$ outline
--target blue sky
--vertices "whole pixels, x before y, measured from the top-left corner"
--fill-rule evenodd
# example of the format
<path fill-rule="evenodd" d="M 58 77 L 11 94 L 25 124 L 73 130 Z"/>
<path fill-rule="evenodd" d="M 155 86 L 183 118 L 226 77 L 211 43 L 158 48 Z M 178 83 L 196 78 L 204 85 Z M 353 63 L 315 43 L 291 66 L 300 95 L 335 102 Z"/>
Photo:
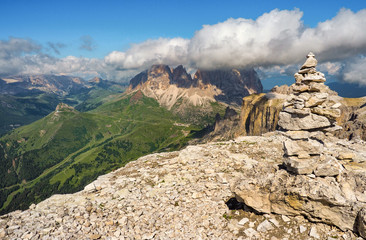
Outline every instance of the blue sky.
<path fill-rule="evenodd" d="M 287 51 L 286 45 L 294 46 L 300 42 L 301 51 L 287 50 L 295 54 L 304 55 L 310 48 L 320 54 L 320 62 L 327 63 L 324 70 L 331 72 L 338 68 L 337 76 L 343 79 L 353 69 L 364 69 L 359 66 L 365 62 L 364 57 L 366 50 L 366 35 L 359 36 L 364 28 L 366 0 L 300 1 L 238 1 L 234 0 L 218 1 L 199 0 L 193 1 L 117 1 L 113 0 L 100 1 L 92 0 L 86 1 L 0 0 L 0 75 L 15 73 L 65 73 L 79 75 L 99 75 L 118 80 L 132 75 L 150 64 L 161 63 L 176 65 L 182 64 L 188 67 L 197 68 L 243 67 L 252 66 L 261 71 L 268 77 L 277 71 L 284 73 L 293 71 L 290 63 L 299 64 L 306 56 L 289 57 L 287 62 L 283 53 Z M 243 48 L 241 44 L 246 45 L 251 44 L 250 37 L 257 41 L 266 40 L 262 45 L 255 43 L 254 50 L 269 47 L 265 53 Z M 236 48 L 241 48 L 242 54 L 263 56 L 267 59 L 235 56 Z M 278 47 L 277 52 L 282 58 L 277 60 L 269 52 L 273 47 L 274 42 Z M 356 82 L 360 82 L 360 76 L 353 74 L 347 76 Z M 349 18 L 352 30 L 338 21 L 347 22 Z M 277 27 L 286 35 L 276 33 L 276 21 L 280 22 Z M 312 47 L 307 36 L 311 36 L 315 41 Z M 322 34 L 328 42 L 322 43 L 319 39 Z M 339 37 L 340 44 L 334 43 L 333 39 Z M 210 52 L 206 52 L 213 46 L 219 47 Z M 229 40 L 220 38 L 224 32 Z M 240 32 L 241 36 L 236 40 L 236 32 Z M 339 49 L 340 54 L 334 55 L 335 49 Z M 338 32 L 345 32 L 343 36 L 338 36 Z M 342 44 L 347 36 L 351 39 Z M 319 27 L 318 23 L 323 23 L 330 22 Z M 227 43 L 231 48 L 222 45 Z M 21 69 L 17 64 L 24 65 Z M 344 69 L 349 72 L 339 72 Z"/>
<path fill-rule="evenodd" d="M 281 10 L 298 8 L 304 12 L 303 19 L 304 23 L 311 27 L 315 27 L 317 23 L 333 17 L 342 7 L 357 11 L 366 7 L 366 0 L 351 1 L 340 0 L 326 1 L 238 1 L 233 0 L 219 1 L 206 0 L 186 1 L 159 1 L 155 0 L 137 1 L 119 1 L 111 0 L 103 1 L 97 0 L 79 1 L 29 0 L 0 0 L 1 11 L 0 18 L 0 39 L 5 41 L 8 37 L 29 38 L 45 46 L 49 42 L 67 45 L 60 49 L 60 58 L 69 55 L 101 58 L 114 50 L 126 50 L 130 44 L 161 37 L 170 38 L 176 37 L 191 38 L 196 30 L 207 24 L 215 24 L 231 18 L 244 18 L 255 19 L 264 13 L 277 8 Z M 93 40 L 94 45 L 93 52 L 80 48 L 82 36 L 90 36 Z"/>

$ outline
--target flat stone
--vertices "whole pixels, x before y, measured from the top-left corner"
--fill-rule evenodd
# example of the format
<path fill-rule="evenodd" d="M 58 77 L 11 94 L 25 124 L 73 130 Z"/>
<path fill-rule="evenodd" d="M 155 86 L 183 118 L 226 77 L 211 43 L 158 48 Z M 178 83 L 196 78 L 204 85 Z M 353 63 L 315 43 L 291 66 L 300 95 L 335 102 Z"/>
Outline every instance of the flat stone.
<path fill-rule="evenodd" d="M 316 161 L 314 158 L 304 159 L 299 159 L 295 157 L 290 157 L 285 159 L 284 164 L 289 172 L 294 172 L 292 173 L 303 175 L 310 174 L 315 170 L 317 166 Z"/>
<path fill-rule="evenodd" d="M 314 114 L 310 114 L 306 116 L 300 116 L 295 114 L 291 114 L 287 112 L 282 111 L 279 115 L 279 119 L 278 124 L 281 128 L 288 130 L 309 130 L 323 128 L 331 126 L 331 123 L 328 118 L 318 115 Z"/>
<path fill-rule="evenodd" d="M 305 226 L 301 225 L 300 224 L 299 229 L 300 233 L 304 233 L 307 229 Z"/>
<path fill-rule="evenodd" d="M 285 215 L 281 215 L 281 217 L 284 222 L 288 222 L 292 220 L 291 219 Z"/>
<path fill-rule="evenodd" d="M 328 118 L 334 119 L 340 117 L 341 115 L 341 110 L 339 109 L 331 109 L 327 108 L 313 107 L 315 108 L 311 108 L 311 112 L 316 114 L 324 116 Z"/>
<path fill-rule="evenodd" d="M 299 84 L 301 85 L 293 85 L 292 88 L 294 92 L 305 92 L 310 90 L 310 87 L 309 86 L 304 84 Z"/>
<path fill-rule="evenodd" d="M 257 231 L 256 232 L 253 228 L 249 228 L 245 230 L 244 231 L 244 232 L 246 235 L 247 236 L 250 238 L 254 238 L 252 237 L 257 236 L 259 235 Z"/>
<path fill-rule="evenodd" d="M 308 90 L 311 92 L 326 92 L 330 89 L 325 85 L 324 84 L 324 83 L 311 82 L 308 87 Z"/>
<path fill-rule="evenodd" d="M 320 239 L 320 235 L 319 235 L 315 226 L 314 226 L 310 229 L 309 236 L 317 239 Z"/>
<path fill-rule="evenodd" d="M 341 152 L 337 157 L 337 159 L 342 160 L 351 160 L 355 158 L 355 154 L 351 152 Z"/>
<path fill-rule="evenodd" d="M 330 107 L 333 109 L 336 109 L 342 106 L 342 104 L 338 102 L 339 103 L 336 103 Z"/>
<path fill-rule="evenodd" d="M 327 100 L 325 99 L 316 97 L 318 96 L 313 96 L 311 97 L 310 97 L 308 101 L 305 102 L 305 107 L 309 108 L 320 105 L 321 104 L 325 102 Z"/>
<path fill-rule="evenodd" d="M 298 140 L 294 141 L 290 140 L 285 140 L 284 142 L 284 146 L 285 154 L 288 156 L 298 156 L 300 152 L 301 153 L 305 151 L 307 154 L 312 155 L 320 155 L 320 154 L 323 150 L 323 145 L 317 141 L 310 139 L 308 140 Z"/>
<path fill-rule="evenodd" d="M 310 134 L 310 138 L 318 141 L 322 142 L 324 141 L 326 137 L 324 133 L 320 131 L 315 131 L 317 132 L 311 132 Z"/>
<path fill-rule="evenodd" d="M 281 226 L 280 225 L 279 222 L 275 219 L 274 218 L 270 218 L 269 221 L 277 227 Z"/>
<path fill-rule="evenodd" d="M 274 229 L 274 227 L 272 225 L 268 220 L 265 220 L 257 226 L 257 231 L 262 232 L 266 232 L 270 230 Z"/>
<path fill-rule="evenodd" d="M 308 101 L 310 99 L 311 95 L 311 94 L 307 92 L 302 92 L 304 93 L 301 93 L 298 97 L 304 100 L 304 101 Z"/>
<path fill-rule="evenodd" d="M 247 218 L 242 218 L 238 223 L 238 224 L 243 226 L 244 224 L 245 226 L 245 222 L 246 223 L 250 220 Z"/>
<path fill-rule="evenodd" d="M 343 168 L 341 164 L 334 159 L 331 159 L 329 158 L 323 163 L 318 164 L 317 168 L 315 169 L 314 174 L 319 177 L 332 177 L 336 176 L 340 174 Z"/>
<path fill-rule="evenodd" d="M 285 136 L 286 136 L 293 140 L 301 140 L 299 139 L 303 140 L 308 139 L 310 135 L 310 132 L 306 131 L 303 131 L 300 130 L 296 131 L 289 131 L 285 132 Z"/>
<path fill-rule="evenodd" d="M 313 82 L 324 83 L 326 80 L 324 76 L 325 75 L 319 72 L 314 72 L 316 73 L 309 73 L 304 77 L 302 81 L 304 82 L 307 81 Z"/>
<path fill-rule="evenodd" d="M 295 114 L 301 116 L 306 116 L 310 114 L 311 112 L 311 110 L 307 108 L 305 109 L 300 109 L 288 107 L 284 109 L 283 110 L 283 111 L 288 113 Z"/>

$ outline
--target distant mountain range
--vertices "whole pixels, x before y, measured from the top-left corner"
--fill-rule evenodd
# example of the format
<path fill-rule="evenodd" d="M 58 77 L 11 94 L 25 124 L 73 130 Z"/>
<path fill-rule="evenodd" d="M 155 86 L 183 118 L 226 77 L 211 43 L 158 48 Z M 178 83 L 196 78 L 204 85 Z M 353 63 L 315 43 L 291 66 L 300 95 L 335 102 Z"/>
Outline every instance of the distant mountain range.
<path fill-rule="evenodd" d="M 4 78 L 0 78 L 0 136 L 6 132 L 20 126 L 28 124 L 44 117 L 54 110 L 57 105 L 62 102 L 75 106 L 79 109 L 84 110 L 95 108 L 95 101 L 99 101 L 103 98 L 116 93 L 120 93 L 125 90 L 126 85 L 104 80 L 97 78 L 87 81 L 80 78 L 67 76 L 44 75 L 26 76 L 23 75 Z"/>
<path fill-rule="evenodd" d="M 253 68 L 249 69 L 239 70 L 235 69 L 225 70 L 199 70 L 192 76 L 186 72 L 183 66 L 179 66 L 173 69 L 166 65 L 155 65 L 131 79 L 130 84 L 126 92 L 129 93 L 136 91 L 141 91 L 145 96 L 153 98 L 158 101 L 160 105 L 165 107 L 186 121 L 196 124 L 202 123 L 202 119 L 211 119 L 213 121 L 217 112 L 223 113 L 227 105 L 239 109 L 241 105 L 243 97 L 254 93 L 258 93 L 264 91 L 261 82 Z"/>
<path fill-rule="evenodd" d="M 36 91 L 36 109 L 40 101 L 48 102 L 40 96 L 54 96 L 54 109 L 46 116 L 30 124 L 17 128 L 0 138 L 0 209 L 0 213 L 27 208 L 31 203 L 40 201 L 55 193 L 67 193 L 79 190 L 98 176 L 122 166 L 128 162 L 151 152 L 168 151 L 179 149 L 186 145 L 188 141 L 200 135 L 202 130 L 208 125 L 214 123 L 216 114 L 223 115 L 228 105 L 238 109 L 243 96 L 262 91 L 262 85 L 254 70 L 198 71 L 192 78 L 182 66 L 172 69 L 165 65 L 156 65 L 134 77 L 131 81 L 125 93 L 115 94 L 117 90 L 122 90 L 123 86 L 98 79 L 87 82 L 80 82 L 72 78 L 59 78 L 66 83 L 57 85 L 53 83 L 53 76 L 49 82 L 46 77 L 36 81 L 26 78 L 25 82 L 8 79 L 2 83 L 7 85 L 7 96 L 15 97 L 18 102 L 27 98 L 27 94 Z M 20 87 L 10 95 L 11 91 L 10 86 L 15 83 Z M 57 103 L 61 99 L 73 104 Z M 36 87 L 32 87 L 31 81 L 35 82 Z"/>

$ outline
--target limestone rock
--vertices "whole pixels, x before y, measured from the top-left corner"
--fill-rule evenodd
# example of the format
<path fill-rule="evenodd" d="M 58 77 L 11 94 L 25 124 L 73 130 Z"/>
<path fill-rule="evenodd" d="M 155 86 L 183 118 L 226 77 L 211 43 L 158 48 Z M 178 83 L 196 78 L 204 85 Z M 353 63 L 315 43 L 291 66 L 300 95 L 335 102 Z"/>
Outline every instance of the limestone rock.
<path fill-rule="evenodd" d="M 315 107 L 311 109 L 311 112 L 316 114 L 324 116 L 331 119 L 335 119 L 341 116 L 341 111 L 338 109 L 329 109 L 317 107 Z"/>
<path fill-rule="evenodd" d="M 257 231 L 261 232 L 265 232 L 273 229 L 273 228 L 272 224 L 267 220 L 264 220 L 263 222 L 258 225 L 257 230 Z"/>
<path fill-rule="evenodd" d="M 336 157 L 340 160 L 351 160 L 355 158 L 355 154 L 351 152 L 342 152 Z"/>
<path fill-rule="evenodd" d="M 303 131 L 300 130 L 296 131 L 288 131 L 284 133 L 285 135 L 286 136 L 293 140 L 305 140 L 309 138 L 310 137 L 310 133 L 307 131 Z"/>
<path fill-rule="evenodd" d="M 320 239 L 320 237 L 317 231 L 316 227 L 313 227 L 310 229 L 309 236 L 312 237 L 316 239 Z"/>
<path fill-rule="evenodd" d="M 323 163 L 320 163 L 318 164 L 316 170 L 315 168 L 314 174 L 319 177 L 328 177 L 326 176 L 333 177 L 339 175 L 343 169 L 342 165 L 335 159 L 331 158 L 327 158 Z"/>
<path fill-rule="evenodd" d="M 316 166 L 317 161 L 313 158 L 304 158 L 306 159 L 294 157 L 290 157 L 285 159 L 284 164 L 285 165 L 287 170 L 290 172 L 297 174 L 310 174 L 316 169 L 317 165 Z"/>
<path fill-rule="evenodd" d="M 298 131 L 299 130 L 309 130 L 323 128 L 331 126 L 331 123 L 327 117 L 316 115 L 318 114 L 310 114 L 306 116 L 302 117 L 297 115 L 293 115 L 289 113 L 285 112 L 280 112 L 279 117 L 278 125 L 282 128 L 288 130 Z"/>
<path fill-rule="evenodd" d="M 316 67 L 317 63 L 317 61 L 314 57 L 316 56 L 311 52 L 307 55 L 307 58 L 305 62 L 301 67 L 301 69 L 311 68 Z"/>
<path fill-rule="evenodd" d="M 322 83 L 326 81 L 325 77 L 323 76 L 325 75 L 319 72 L 317 72 L 312 74 L 308 74 L 301 80 L 304 82 L 308 81 L 313 82 L 317 82 Z"/>
<path fill-rule="evenodd" d="M 312 96 L 306 101 L 305 106 L 306 107 L 308 108 L 320 105 L 321 104 L 326 101 L 326 98 L 319 98 L 319 97 L 315 95 L 313 96 Z"/>
<path fill-rule="evenodd" d="M 362 208 L 358 214 L 356 224 L 356 228 L 361 237 L 366 238 L 366 208 Z"/>
<path fill-rule="evenodd" d="M 317 141 L 310 139 L 308 140 L 296 140 L 298 141 L 286 140 L 284 142 L 284 146 L 285 154 L 288 156 L 295 156 L 299 155 L 299 153 L 304 151 L 308 153 L 310 155 L 320 155 L 320 154 L 323 150 L 323 145 L 321 144 Z"/>
<path fill-rule="evenodd" d="M 283 109 L 283 111 L 289 113 L 300 116 L 305 116 L 310 115 L 311 112 L 309 108 L 303 109 L 298 108 L 300 107 L 295 108 L 287 107 Z M 303 106 L 304 108 L 304 105 Z"/>

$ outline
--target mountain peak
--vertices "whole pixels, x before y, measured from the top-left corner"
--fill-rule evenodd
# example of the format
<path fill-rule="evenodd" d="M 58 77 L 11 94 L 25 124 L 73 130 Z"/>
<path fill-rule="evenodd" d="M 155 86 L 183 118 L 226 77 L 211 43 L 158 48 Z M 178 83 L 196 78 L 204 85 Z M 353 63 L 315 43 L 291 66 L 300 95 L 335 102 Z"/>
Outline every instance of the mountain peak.
<path fill-rule="evenodd" d="M 130 82 L 130 86 L 127 92 L 131 92 L 141 89 L 146 96 L 154 98 L 161 104 L 170 108 L 181 98 L 187 99 L 195 105 L 203 105 L 209 102 L 219 101 L 227 104 L 240 105 L 243 97 L 254 93 L 258 93 L 263 91 L 262 85 L 254 69 L 236 70 L 238 69 L 226 70 L 202 70 L 198 69 L 193 78 L 187 72 L 181 64 L 172 70 L 168 65 L 154 65 L 149 69 L 144 71 L 132 78 Z"/>
<path fill-rule="evenodd" d="M 58 112 L 74 112 L 76 111 L 73 107 L 68 105 L 64 103 L 59 103 L 56 107 L 55 111 Z"/>
<path fill-rule="evenodd" d="M 90 83 L 94 83 L 99 84 L 102 80 L 103 82 L 102 78 L 98 77 L 95 77 L 89 80 Z"/>

